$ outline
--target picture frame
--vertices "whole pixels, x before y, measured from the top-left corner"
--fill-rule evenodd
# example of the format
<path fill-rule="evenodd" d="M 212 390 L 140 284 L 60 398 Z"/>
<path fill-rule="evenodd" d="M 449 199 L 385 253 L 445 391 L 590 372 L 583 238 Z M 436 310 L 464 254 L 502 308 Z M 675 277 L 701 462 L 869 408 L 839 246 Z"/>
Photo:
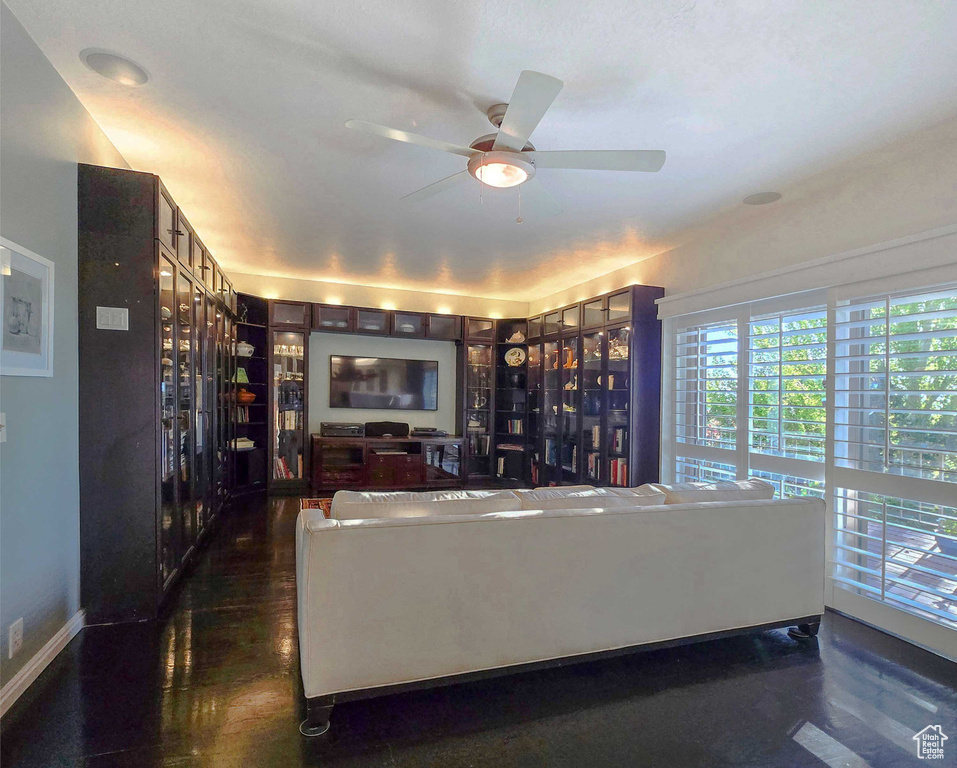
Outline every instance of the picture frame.
<path fill-rule="evenodd" d="M 53 377 L 54 292 L 55 265 L 52 261 L 6 238 L 0 237 L 0 376 Z"/>

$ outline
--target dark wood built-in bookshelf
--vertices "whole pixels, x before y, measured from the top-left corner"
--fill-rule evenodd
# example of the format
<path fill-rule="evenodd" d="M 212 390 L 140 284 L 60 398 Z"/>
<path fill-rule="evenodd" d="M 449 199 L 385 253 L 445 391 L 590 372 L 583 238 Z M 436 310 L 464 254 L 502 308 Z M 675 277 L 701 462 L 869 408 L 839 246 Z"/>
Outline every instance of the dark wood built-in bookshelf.
<path fill-rule="evenodd" d="M 80 164 L 78 170 L 79 413 L 81 580 L 82 601 L 89 624 L 151 619 L 230 500 L 235 468 L 227 447 L 235 432 L 233 344 L 235 297 L 232 286 L 159 178 L 150 174 Z M 109 324 L 97 310 L 101 307 L 127 310 L 127 324 Z"/>

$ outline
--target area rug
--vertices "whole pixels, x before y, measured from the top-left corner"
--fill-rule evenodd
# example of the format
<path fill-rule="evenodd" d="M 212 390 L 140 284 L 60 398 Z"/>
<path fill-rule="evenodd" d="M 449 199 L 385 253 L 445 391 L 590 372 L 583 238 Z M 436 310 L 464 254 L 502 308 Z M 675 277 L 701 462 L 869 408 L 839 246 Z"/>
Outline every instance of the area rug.
<path fill-rule="evenodd" d="M 332 498 L 301 498 L 300 509 L 301 511 L 309 509 L 320 509 L 328 520 L 329 516 L 330 518 Z"/>

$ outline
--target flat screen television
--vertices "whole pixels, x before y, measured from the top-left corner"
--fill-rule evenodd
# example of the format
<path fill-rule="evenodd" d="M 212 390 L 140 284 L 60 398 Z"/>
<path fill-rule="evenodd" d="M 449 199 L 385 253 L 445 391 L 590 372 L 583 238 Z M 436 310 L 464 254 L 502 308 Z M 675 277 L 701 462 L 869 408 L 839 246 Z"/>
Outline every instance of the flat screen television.
<path fill-rule="evenodd" d="M 330 407 L 393 410 L 437 410 L 438 361 L 331 355 L 330 360 Z"/>

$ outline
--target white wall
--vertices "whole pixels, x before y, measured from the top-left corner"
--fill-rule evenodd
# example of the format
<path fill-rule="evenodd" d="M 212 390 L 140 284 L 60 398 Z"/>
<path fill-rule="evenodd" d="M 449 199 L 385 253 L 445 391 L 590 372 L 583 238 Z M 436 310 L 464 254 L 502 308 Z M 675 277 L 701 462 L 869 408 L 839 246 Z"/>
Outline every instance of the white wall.
<path fill-rule="evenodd" d="M 950 225 L 957 224 L 957 120 L 952 120 L 906 137 L 891 146 L 853 158 L 835 168 L 780 190 L 785 196 L 779 203 L 757 207 L 740 205 L 730 213 L 711 220 L 662 253 L 530 303 L 531 313 L 537 313 L 630 284 L 660 285 L 666 289 L 666 295 L 696 290 Z"/>
<path fill-rule="evenodd" d="M 0 186 L 0 235 L 55 262 L 54 327 L 54 377 L 46 378 L 4 376 L 0 381 L 0 410 L 8 415 L 8 440 L 0 446 L 0 631 L 0 680 L 5 685 L 79 609 L 79 554 L 77 244 L 77 162 L 124 167 L 128 166 L 7 7 L 0 2 Z M 6 649 L 7 627 L 20 616 L 24 619 L 24 647 L 17 657 L 8 661 Z"/>
<path fill-rule="evenodd" d="M 310 337 L 309 356 L 309 428 L 311 433 L 318 433 L 321 421 L 353 422 L 384 421 L 408 422 L 411 426 L 434 427 L 455 434 L 455 420 L 456 348 L 455 343 L 414 339 L 403 339 L 346 334 L 312 333 Z M 428 360 L 438 361 L 438 411 L 354 409 L 329 408 L 329 389 L 330 367 L 329 359 L 331 355 L 343 355 Z"/>

